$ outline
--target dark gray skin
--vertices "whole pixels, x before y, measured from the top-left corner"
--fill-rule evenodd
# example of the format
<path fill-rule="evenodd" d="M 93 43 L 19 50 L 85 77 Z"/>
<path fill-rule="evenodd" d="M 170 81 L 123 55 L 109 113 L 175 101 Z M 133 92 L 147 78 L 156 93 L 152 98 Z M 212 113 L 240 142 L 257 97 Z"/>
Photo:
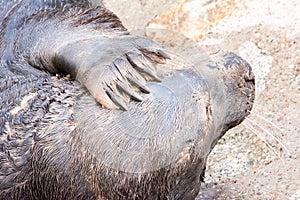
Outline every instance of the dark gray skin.
<path fill-rule="evenodd" d="M 241 123 L 251 110 L 254 99 L 254 77 L 249 64 L 235 54 L 221 51 L 211 56 L 209 63 L 197 62 L 190 65 L 187 57 L 183 56 L 184 61 L 178 62 L 172 53 L 167 54 L 155 43 L 147 39 L 130 35 L 116 16 L 102 6 L 94 8 L 86 1 L 45 1 L 24 0 L 15 2 L 1 2 L 0 11 L 0 54 L 1 58 L 0 75 L 0 134 L 0 198 L 5 199 L 194 199 L 198 193 L 203 180 L 207 156 L 220 138 L 224 135 L 227 130 Z M 63 76 L 64 74 L 71 74 L 71 79 Z M 61 76 L 52 76 L 56 73 Z"/>

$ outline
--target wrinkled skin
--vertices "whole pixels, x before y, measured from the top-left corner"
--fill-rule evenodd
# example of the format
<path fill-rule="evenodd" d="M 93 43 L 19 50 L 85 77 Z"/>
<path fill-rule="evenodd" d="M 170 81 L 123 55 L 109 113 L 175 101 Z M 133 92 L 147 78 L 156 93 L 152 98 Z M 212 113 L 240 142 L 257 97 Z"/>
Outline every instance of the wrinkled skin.
<path fill-rule="evenodd" d="M 4 199 L 194 199 L 198 194 L 204 174 L 207 157 L 214 146 L 227 130 L 241 123 L 251 110 L 254 99 L 254 77 L 249 65 L 235 54 L 221 51 L 211 56 L 210 61 L 190 64 L 185 56 L 179 63 L 173 54 L 166 51 L 150 40 L 130 35 L 115 15 L 103 7 L 93 7 L 86 1 L 38 1 L 24 0 L 15 2 L 11 1 L 1 1 L 0 14 L 0 56 L 1 60 L 0 73 L 0 148 L 0 197 Z"/>

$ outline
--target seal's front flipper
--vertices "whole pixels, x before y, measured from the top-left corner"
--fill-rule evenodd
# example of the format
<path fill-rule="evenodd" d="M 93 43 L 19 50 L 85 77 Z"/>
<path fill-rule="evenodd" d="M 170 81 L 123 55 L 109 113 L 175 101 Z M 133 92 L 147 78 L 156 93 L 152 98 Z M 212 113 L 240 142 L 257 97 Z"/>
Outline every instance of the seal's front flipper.
<path fill-rule="evenodd" d="M 109 65 L 104 67 L 100 65 L 94 67 L 89 70 L 82 76 L 81 81 L 86 87 L 94 98 L 98 102 L 107 108 L 114 109 L 119 107 L 124 110 L 128 110 L 126 104 L 131 98 L 137 101 L 142 101 L 142 97 L 137 93 L 140 91 L 149 93 L 150 91 L 147 87 L 145 78 L 137 71 L 127 59 L 125 55 L 122 57 L 117 59 Z"/>
<path fill-rule="evenodd" d="M 52 63 L 54 67 L 59 69 L 59 71 L 64 71 L 70 74 L 82 83 L 86 87 L 97 102 L 107 108 L 114 109 L 119 108 L 127 110 L 126 104 L 132 99 L 138 101 L 142 101 L 142 98 L 139 94 L 139 92 L 149 93 L 150 91 L 146 84 L 147 81 L 161 81 L 156 72 L 156 65 L 165 63 L 169 56 L 160 49 L 161 48 L 149 39 L 131 36 L 121 36 L 114 38 L 100 36 L 96 37 L 86 38 L 63 44 L 55 50 L 55 55 L 52 59 Z"/>
<path fill-rule="evenodd" d="M 95 99 L 105 107 L 110 108 L 121 108 L 126 109 L 127 102 L 131 99 L 140 101 L 142 100 L 138 93 L 141 92 L 150 92 L 146 85 L 146 81 L 159 81 L 156 71 L 155 64 L 164 63 L 168 56 L 155 43 L 148 39 L 140 37 L 131 36 L 123 26 L 118 17 L 103 7 L 91 7 L 89 3 L 84 1 L 36 1 L 26 0 L 24 1 L 18 1 L 10 6 L 9 10 L 1 27 L 3 34 L 0 38 L 4 43 L 0 45 L 1 59 L 1 63 L 8 63 L 20 59 L 35 68 L 54 74 L 69 74 L 74 78 L 81 82 L 90 92 Z"/>

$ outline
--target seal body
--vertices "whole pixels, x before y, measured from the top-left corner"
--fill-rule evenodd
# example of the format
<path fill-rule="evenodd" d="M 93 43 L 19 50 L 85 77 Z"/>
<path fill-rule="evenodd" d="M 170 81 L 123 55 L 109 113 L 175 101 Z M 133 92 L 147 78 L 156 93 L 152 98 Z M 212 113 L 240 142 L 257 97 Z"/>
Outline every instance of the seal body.
<path fill-rule="evenodd" d="M 88 1 L 72 1 L 48 0 L 44 1 L 22 0 L 18 1 L 1 1 L 0 14 L 0 56 L 1 60 L 0 73 L 0 198 L 5 199 L 194 199 L 198 193 L 203 180 L 207 156 L 218 140 L 230 128 L 239 124 L 251 110 L 254 98 L 254 77 L 248 64 L 235 54 L 227 52 L 219 52 L 210 58 L 209 63 L 201 62 L 189 65 L 186 57 L 179 58 L 171 53 L 167 53 L 159 46 L 150 40 L 130 35 L 122 25 L 118 18 L 104 7 L 92 7 Z"/>

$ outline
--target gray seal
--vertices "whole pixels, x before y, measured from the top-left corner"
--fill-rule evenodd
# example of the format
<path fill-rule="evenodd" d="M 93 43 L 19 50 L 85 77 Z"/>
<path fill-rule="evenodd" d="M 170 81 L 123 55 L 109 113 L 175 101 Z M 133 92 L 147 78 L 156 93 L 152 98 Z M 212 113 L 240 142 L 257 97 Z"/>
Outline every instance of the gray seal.
<path fill-rule="evenodd" d="M 207 157 L 217 142 L 227 130 L 241 123 L 250 112 L 254 99 L 254 76 L 248 63 L 234 53 L 221 51 L 211 55 L 208 62 L 202 61 L 203 56 L 199 51 L 199 62 L 190 62 L 189 57 L 166 50 L 154 42 L 146 38 L 130 35 L 117 16 L 102 5 L 96 7 L 87 1 L 57 0 L 19 0 L 15 1 L 1 1 L 0 8 L 0 124 L 0 195 L 1 199 L 194 199 L 197 195 L 204 177 Z"/>

